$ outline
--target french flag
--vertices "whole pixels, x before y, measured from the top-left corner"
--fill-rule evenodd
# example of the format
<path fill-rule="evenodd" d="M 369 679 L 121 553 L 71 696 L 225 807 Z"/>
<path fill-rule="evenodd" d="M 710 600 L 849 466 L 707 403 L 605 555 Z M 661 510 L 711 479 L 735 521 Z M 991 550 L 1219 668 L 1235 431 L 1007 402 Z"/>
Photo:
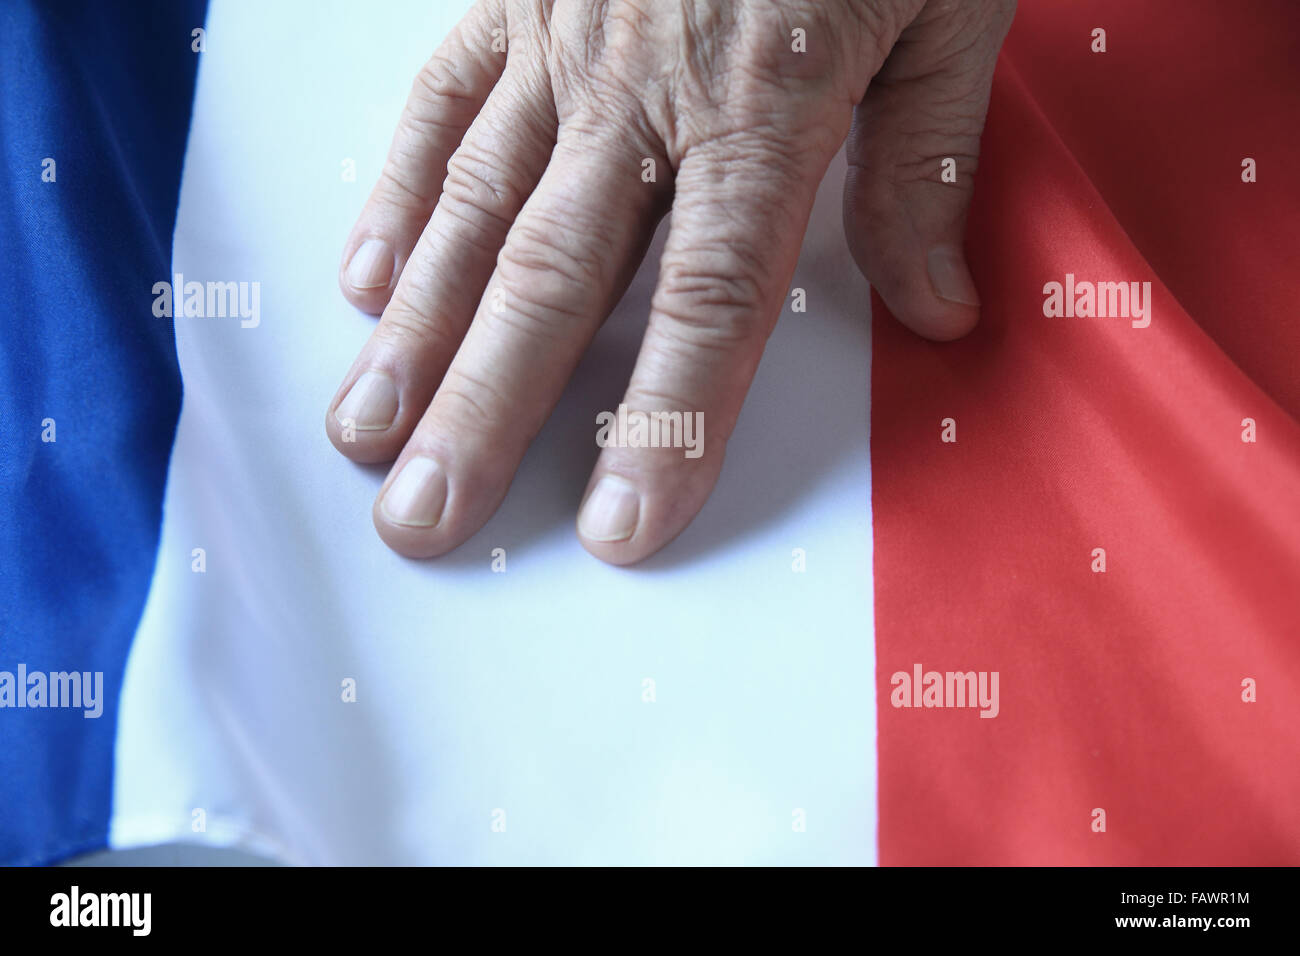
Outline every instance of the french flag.
<path fill-rule="evenodd" d="M 982 301 L 981 326 L 957 343 L 925 342 L 895 322 L 856 271 L 841 229 L 842 157 L 820 190 L 793 285 L 808 291 L 808 312 L 784 316 L 771 339 L 710 504 L 673 545 L 633 570 L 600 564 L 573 537 L 573 512 L 597 452 L 591 422 L 619 400 L 649 303 L 662 235 L 527 458 L 499 514 L 455 553 L 426 563 L 397 557 L 374 534 L 369 509 L 384 472 L 342 460 L 320 426 L 325 407 L 374 324 L 340 298 L 335 275 L 343 241 L 377 175 L 411 76 L 469 5 L 468 0 L 340 3 L 163 0 L 114 4 L 13 0 L 0 8 L 0 148 L 3 152 L 0 375 L 0 864 L 44 866 L 95 850 L 179 843 L 235 848 L 291 864 L 1295 865 L 1300 862 L 1300 221 L 1300 86 L 1295 83 L 1300 12 L 1290 1 L 1149 3 L 1022 0 L 995 77 L 966 247 Z"/>

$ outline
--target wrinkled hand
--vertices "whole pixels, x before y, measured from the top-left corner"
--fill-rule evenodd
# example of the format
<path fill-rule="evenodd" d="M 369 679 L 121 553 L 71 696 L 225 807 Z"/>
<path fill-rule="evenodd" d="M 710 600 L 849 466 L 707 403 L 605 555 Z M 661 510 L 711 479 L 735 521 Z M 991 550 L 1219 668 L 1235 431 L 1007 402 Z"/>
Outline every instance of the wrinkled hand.
<path fill-rule="evenodd" d="M 662 215 L 673 213 L 646 335 L 624 401 L 631 411 L 703 413 L 703 455 L 689 458 L 681 448 L 604 447 L 589 483 L 577 526 L 585 548 L 610 563 L 634 563 L 663 547 L 695 517 L 716 482 L 725 448 L 768 336 L 785 301 L 818 185 L 847 135 L 850 170 L 845 192 L 845 224 L 854 257 L 899 320 L 930 339 L 955 339 L 977 323 L 978 300 L 960 248 L 995 57 L 1014 13 L 1012 0 L 480 0 L 417 77 L 382 174 L 346 245 L 339 280 L 350 303 L 382 317 L 326 414 L 328 434 L 340 452 L 359 462 L 396 461 L 374 505 L 375 527 L 392 549 L 415 558 L 442 554 L 468 539 L 497 509 L 530 442 L 542 427 L 586 347 L 631 280 Z M 943 160 L 955 159 L 956 182 L 942 180 Z"/>

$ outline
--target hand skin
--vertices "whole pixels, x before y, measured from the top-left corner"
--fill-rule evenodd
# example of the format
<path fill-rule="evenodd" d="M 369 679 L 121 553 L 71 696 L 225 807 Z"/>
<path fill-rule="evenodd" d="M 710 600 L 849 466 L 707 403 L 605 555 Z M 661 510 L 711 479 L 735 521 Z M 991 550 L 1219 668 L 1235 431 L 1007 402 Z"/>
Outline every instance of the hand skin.
<path fill-rule="evenodd" d="M 678 448 L 604 447 L 587 486 L 576 529 L 587 551 L 612 564 L 634 564 L 666 546 L 700 511 L 720 472 L 723 454 L 765 344 L 786 299 L 817 188 L 847 136 L 849 167 L 844 200 L 845 232 L 855 260 L 900 322 L 931 340 L 960 338 L 978 321 L 978 298 L 960 249 L 995 60 L 1015 10 L 1009 0 L 480 0 L 417 76 L 383 171 L 345 246 L 339 280 L 348 302 L 382 318 L 328 407 L 326 429 L 337 450 L 358 463 L 395 461 L 373 507 L 375 527 L 387 545 L 407 557 L 439 556 L 469 539 L 499 507 L 525 451 L 548 417 L 583 352 L 634 276 L 659 221 L 671 209 L 672 220 L 645 336 L 624 401 L 632 411 L 703 412 L 704 455 L 690 459 Z M 941 182 L 941 162 L 956 159 L 957 182 Z M 647 158 L 655 160 L 656 182 L 642 181 Z M 807 52 L 793 50 L 803 29 Z"/>

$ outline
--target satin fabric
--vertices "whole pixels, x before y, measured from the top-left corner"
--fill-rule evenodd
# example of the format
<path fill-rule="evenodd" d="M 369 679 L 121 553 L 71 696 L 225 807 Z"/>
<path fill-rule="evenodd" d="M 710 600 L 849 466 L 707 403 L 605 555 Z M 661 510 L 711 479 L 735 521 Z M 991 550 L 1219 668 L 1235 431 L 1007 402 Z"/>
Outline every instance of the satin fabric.
<path fill-rule="evenodd" d="M 1300 259 L 1297 242 L 1300 7 L 1286 2 L 1148 4 L 1023 0 L 997 70 L 968 230 L 968 254 L 982 298 L 981 326 L 960 343 L 931 344 L 902 329 L 877 300 L 873 325 L 872 449 L 878 670 L 880 859 L 883 864 L 1291 864 L 1300 863 L 1300 649 Z M 990 720 L 965 707 L 893 707 L 891 675 L 920 663 L 927 670 L 1000 672 L 1000 712 Z M 1069 274 L 1079 281 L 1151 282 L 1151 323 L 1139 329 L 1127 318 L 1045 316 L 1045 285 Z M 1246 158 L 1256 160 L 1257 182 L 1242 182 Z M 1106 31 L 1106 53 L 1092 51 L 1096 28 Z"/>
<path fill-rule="evenodd" d="M 0 708 L 0 864 L 44 863 L 103 846 L 109 824 L 113 744 L 123 670 L 149 587 L 158 545 L 164 487 L 182 394 L 172 321 L 152 315 L 152 283 L 166 277 L 198 58 L 191 50 L 191 29 L 203 23 L 206 0 L 154 0 L 123 4 L 22 1 L 0 6 L 0 157 L 8 174 L 0 199 L 0 397 L 0 671 L 101 673 L 104 690 L 100 717 L 85 720 L 81 708 Z"/>

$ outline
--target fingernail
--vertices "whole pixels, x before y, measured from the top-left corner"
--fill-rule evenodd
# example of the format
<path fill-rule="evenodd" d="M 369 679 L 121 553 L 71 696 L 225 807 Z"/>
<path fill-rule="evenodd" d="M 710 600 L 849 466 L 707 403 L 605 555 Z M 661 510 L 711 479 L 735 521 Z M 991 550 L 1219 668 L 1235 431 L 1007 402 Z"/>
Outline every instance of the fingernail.
<path fill-rule="evenodd" d="M 386 429 L 392 425 L 398 409 L 399 401 L 395 384 L 386 374 L 376 371 L 367 371 L 358 378 L 335 411 L 335 417 L 342 426 L 350 419 L 355 429 L 363 431 Z"/>
<path fill-rule="evenodd" d="M 583 506 L 578 523 L 580 533 L 591 540 L 601 542 L 615 542 L 629 539 L 636 529 L 639 513 L 639 494 L 629 482 L 610 474 L 601 478 Z"/>
<path fill-rule="evenodd" d="M 366 290 L 385 287 L 390 282 L 395 265 L 393 255 L 386 241 L 372 238 L 366 240 L 354 253 L 347 269 L 346 277 L 349 285 L 356 290 Z"/>
<path fill-rule="evenodd" d="M 928 270 L 935 294 L 941 298 L 967 305 L 978 306 L 979 302 L 977 291 L 964 259 L 960 252 L 951 246 L 940 246 L 931 250 L 928 256 Z"/>
<path fill-rule="evenodd" d="M 432 527 L 438 523 L 445 504 L 447 493 L 447 479 L 436 461 L 426 457 L 416 457 L 408 460 L 381 500 L 381 509 L 386 519 L 395 524 L 416 527 Z"/>

